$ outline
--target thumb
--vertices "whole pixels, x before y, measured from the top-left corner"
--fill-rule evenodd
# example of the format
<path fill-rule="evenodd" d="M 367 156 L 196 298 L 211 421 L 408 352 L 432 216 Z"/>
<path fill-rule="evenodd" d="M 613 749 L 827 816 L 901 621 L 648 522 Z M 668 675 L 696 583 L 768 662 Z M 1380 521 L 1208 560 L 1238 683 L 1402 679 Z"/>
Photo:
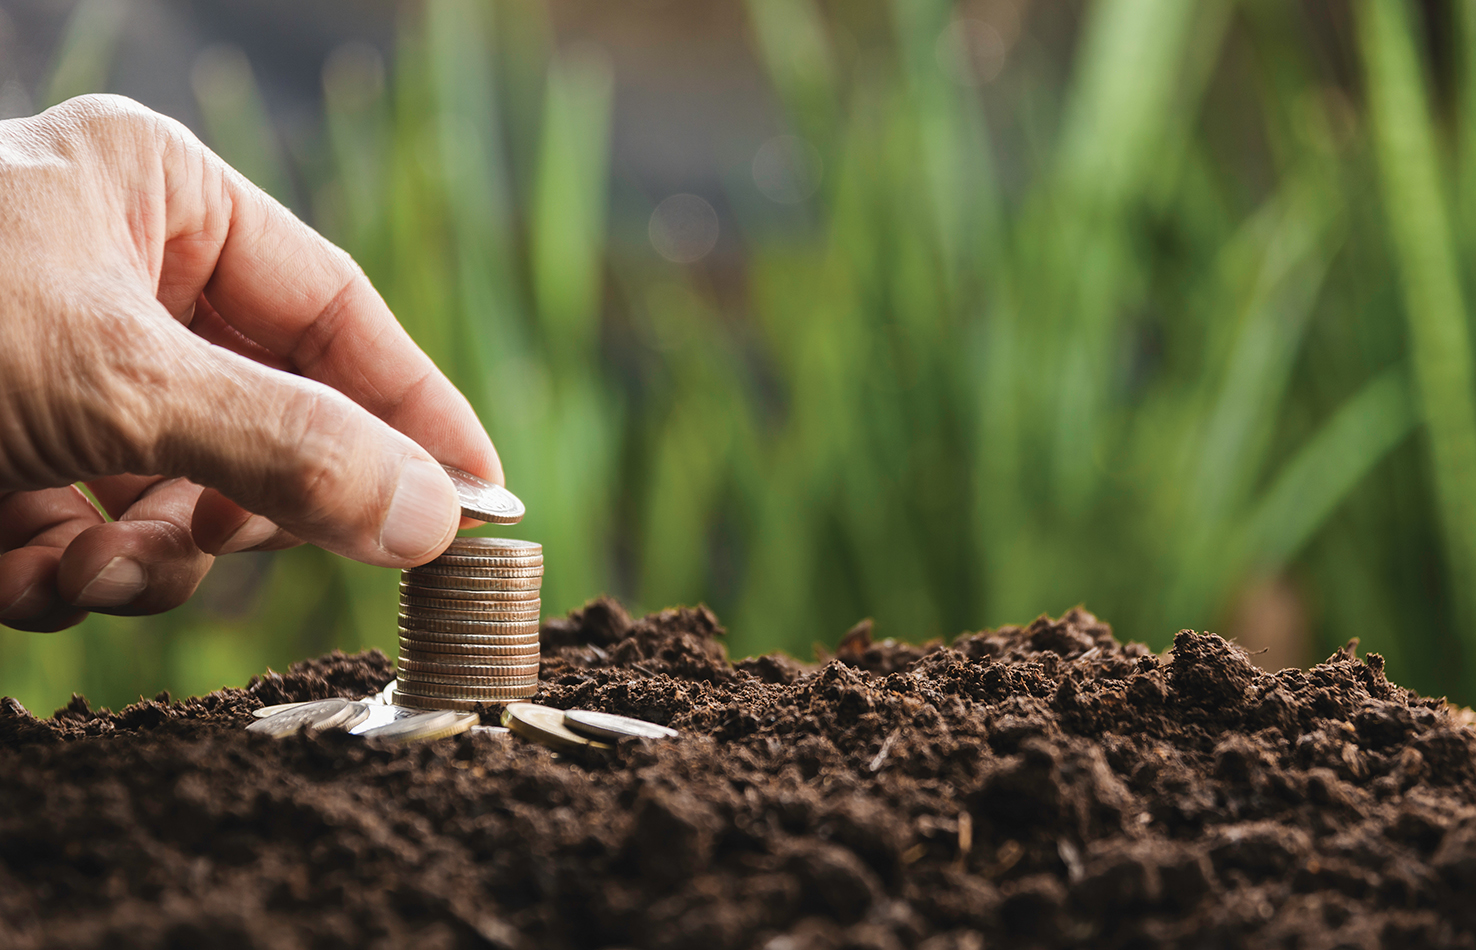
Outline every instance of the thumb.
<path fill-rule="evenodd" d="M 164 398 L 179 401 L 161 414 L 168 420 L 155 443 L 159 457 L 152 468 L 213 488 L 246 510 L 264 516 L 299 539 L 366 563 L 399 568 L 425 562 L 447 548 L 460 525 L 460 507 L 455 487 L 440 465 L 422 447 L 334 389 L 207 344 L 185 333 L 196 350 L 188 384 L 169 388 Z"/>

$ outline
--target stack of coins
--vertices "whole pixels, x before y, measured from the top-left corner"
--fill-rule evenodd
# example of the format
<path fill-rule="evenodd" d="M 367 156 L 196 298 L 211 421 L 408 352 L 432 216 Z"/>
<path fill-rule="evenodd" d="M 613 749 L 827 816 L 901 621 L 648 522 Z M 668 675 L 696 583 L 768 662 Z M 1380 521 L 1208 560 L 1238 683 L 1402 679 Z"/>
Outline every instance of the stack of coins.
<path fill-rule="evenodd" d="M 529 541 L 489 538 L 466 538 L 455 541 L 442 556 L 424 565 L 403 571 L 400 588 L 399 651 L 395 704 L 424 709 L 470 710 L 480 703 L 504 703 L 529 697 L 537 691 L 540 654 L 538 636 L 543 559 L 541 545 Z"/>

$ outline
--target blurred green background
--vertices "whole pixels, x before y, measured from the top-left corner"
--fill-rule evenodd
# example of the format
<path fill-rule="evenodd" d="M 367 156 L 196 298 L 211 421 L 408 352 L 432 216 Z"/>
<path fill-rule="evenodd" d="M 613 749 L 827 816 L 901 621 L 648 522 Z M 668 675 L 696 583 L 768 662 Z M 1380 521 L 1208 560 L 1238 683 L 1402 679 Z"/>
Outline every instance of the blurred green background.
<path fill-rule="evenodd" d="M 706 601 L 728 623 L 734 656 L 783 648 L 804 657 L 868 615 L 881 635 L 920 641 L 1086 605 L 1127 637 L 1162 647 L 1184 626 L 1235 635 L 1271 666 L 1309 664 L 1353 636 L 1388 658 L 1391 678 L 1424 691 L 1476 701 L 1476 416 L 1469 305 L 1476 226 L 1476 25 L 1470 4 L 1104 1 L 1070 5 L 932 0 L 747 0 L 734 40 L 761 69 L 780 134 L 752 143 L 705 194 L 653 193 L 611 174 L 612 116 L 625 79 L 606 49 L 564 39 L 538 0 L 430 0 L 397 8 L 392 54 L 347 38 L 322 64 L 320 120 L 288 148 L 262 100 L 259 69 L 237 46 L 213 46 L 192 69 L 198 133 L 230 162 L 356 256 L 409 330 L 476 405 L 530 514 L 512 533 L 546 545 L 545 614 L 561 613 L 607 591 L 639 610 Z M 160 690 L 194 694 L 334 647 L 394 649 L 395 574 L 306 549 L 223 559 L 191 605 L 155 619 L 94 618 L 51 636 L 0 631 L 0 692 L 47 711 L 77 690 L 113 706 Z M 79 3 L 32 97 L 36 107 L 110 86 L 110 50 L 121 26 L 109 0 Z"/>

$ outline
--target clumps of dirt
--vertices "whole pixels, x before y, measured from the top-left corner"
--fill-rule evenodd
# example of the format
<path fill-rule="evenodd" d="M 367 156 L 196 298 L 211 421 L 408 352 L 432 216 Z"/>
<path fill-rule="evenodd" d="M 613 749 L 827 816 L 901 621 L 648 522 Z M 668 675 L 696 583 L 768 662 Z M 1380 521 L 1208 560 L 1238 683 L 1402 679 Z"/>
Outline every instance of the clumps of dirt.
<path fill-rule="evenodd" d="M 820 950 L 1015 947 L 1475 947 L 1476 734 L 1441 704 L 1388 683 L 1379 657 L 1343 649 L 1310 671 L 1261 672 L 1221 637 L 1184 631 L 1167 657 L 1115 641 L 1108 627 L 1084 611 L 923 646 L 874 641 L 869 624 L 858 625 L 820 665 L 774 656 L 727 664 L 718 620 L 705 608 L 664 611 L 635 621 L 608 599 L 545 625 L 542 702 L 636 715 L 683 730 L 676 742 L 624 741 L 609 758 L 570 760 L 516 739 L 473 735 L 401 749 L 332 733 L 273 741 L 240 730 L 261 702 L 371 693 L 393 673 L 382 654 L 334 655 L 195 700 L 143 702 L 114 715 L 75 701 L 50 721 L 0 702 L 0 945 L 30 947 L 232 946 L 297 948 L 347 946 Z"/>

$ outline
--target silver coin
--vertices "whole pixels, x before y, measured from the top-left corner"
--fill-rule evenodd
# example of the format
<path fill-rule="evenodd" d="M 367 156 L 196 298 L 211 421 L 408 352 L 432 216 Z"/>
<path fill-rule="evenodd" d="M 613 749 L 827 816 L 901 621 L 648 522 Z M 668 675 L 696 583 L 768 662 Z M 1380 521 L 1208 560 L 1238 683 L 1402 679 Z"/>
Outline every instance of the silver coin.
<path fill-rule="evenodd" d="M 411 569 L 415 574 L 430 574 L 456 576 L 472 575 L 479 576 L 485 572 L 494 572 L 506 570 L 517 571 L 544 568 L 544 560 L 542 554 L 525 558 L 511 557 L 459 557 L 452 563 L 439 559 Z"/>
<path fill-rule="evenodd" d="M 528 697 L 536 692 L 538 684 L 537 676 L 483 686 L 465 686 L 418 682 L 412 684 L 405 680 L 401 681 L 400 697 L 402 701 L 416 697 L 422 697 L 501 702 Z"/>
<path fill-rule="evenodd" d="M 490 726 L 474 725 L 468 730 L 469 734 L 478 735 L 485 735 L 496 738 L 502 738 L 510 735 L 510 730 L 505 727 L 499 726 Z"/>
<path fill-rule="evenodd" d="M 399 742 L 407 742 L 436 739 L 459 734 L 478 724 L 480 718 L 477 714 L 451 711 L 435 712 L 421 712 L 405 709 L 407 715 L 394 721 L 362 733 L 365 738 L 379 738 Z"/>
<path fill-rule="evenodd" d="M 522 737 L 559 751 L 570 751 L 587 747 L 602 749 L 611 748 L 607 744 L 591 740 L 572 731 L 564 724 L 562 710 L 530 703 L 512 703 L 505 707 L 501 720 L 503 725 Z"/>
<path fill-rule="evenodd" d="M 533 556 L 542 554 L 542 544 L 524 540 L 487 537 L 457 537 L 442 555 L 430 563 L 446 563 L 450 558 L 461 557 L 488 557 Z"/>
<path fill-rule="evenodd" d="M 530 610 L 504 610 L 480 612 L 470 616 L 461 611 L 431 613 L 421 609 L 399 614 L 398 620 L 400 627 L 430 632 L 455 633 L 459 632 L 478 633 L 500 633 L 506 628 L 515 626 L 521 629 L 530 625 L 539 626 L 540 616 L 538 612 Z"/>
<path fill-rule="evenodd" d="M 467 656 L 459 654 L 437 654 L 413 659 L 402 654 L 398 660 L 398 667 L 412 673 L 439 675 L 491 676 L 500 675 L 497 671 L 514 667 L 540 663 L 540 654 L 537 648 L 519 647 L 523 652 L 516 654 L 501 654 L 490 656 Z"/>
<path fill-rule="evenodd" d="M 485 661 L 492 661 L 502 657 L 500 651 L 506 648 L 507 644 L 488 645 L 461 645 L 453 643 L 420 642 L 402 639 L 399 644 L 401 656 L 434 662 L 444 658 L 479 658 Z M 536 646 L 536 640 L 531 645 Z M 521 644 L 526 647 L 531 644 Z"/>
<path fill-rule="evenodd" d="M 401 694 L 400 704 L 423 709 L 452 709 L 470 711 L 483 704 L 496 704 L 524 700 L 536 694 L 538 687 L 534 681 L 526 686 L 478 691 L 474 693 L 459 692 L 449 693 L 432 693 L 433 687 Z"/>
<path fill-rule="evenodd" d="M 456 487 L 463 515 L 480 521 L 507 524 L 517 523 L 524 517 L 525 507 L 519 499 L 504 487 L 490 482 L 451 466 L 442 465 Z"/>
<path fill-rule="evenodd" d="M 416 714 L 417 711 L 391 704 L 375 704 L 370 706 L 370 715 L 361 722 L 349 730 L 350 734 L 358 735 L 408 716 Z"/>
<path fill-rule="evenodd" d="M 500 591 L 465 591 L 423 588 L 402 583 L 400 587 L 400 601 L 402 605 L 412 599 L 421 605 L 433 609 L 464 609 L 469 606 L 487 609 L 516 610 L 533 609 L 542 605 L 539 589 Z"/>
<path fill-rule="evenodd" d="M 317 731 L 336 728 L 350 729 L 370 715 L 370 707 L 365 704 L 342 699 L 329 699 L 306 703 L 257 721 L 247 726 L 247 730 L 277 737 L 282 737 L 294 734 L 302 728 Z"/>
<path fill-rule="evenodd" d="M 477 667 L 495 662 L 502 662 L 503 658 L 526 656 L 536 659 L 539 654 L 539 641 L 535 635 L 506 642 L 482 640 L 476 643 L 478 653 L 467 653 L 463 656 L 453 649 L 445 649 L 436 653 L 450 653 L 446 656 L 422 656 L 425 662 L 436 662 L 454 667 Z M 407 632 L 400 630 L 400 638 L 405 646 L 409 646 L 411 652 L 417 651 L 429 643 L 440 643 L 448 648 L 459 645 L 473 646 L 463 640 L 417 640 L 414 631 Z M 487 659 L 487 656 L 496 656 L 496 659 Z"/>
<path fill-rule="evenodd" d="M 261 719 L 265 719 L 287 710 L 306 704 L 305 702 L 293 702 L 266 706 L 251 711 L 254 718 Z"/>
<path fill-rule="evenodd" d="M 624 737 L 638 737 L 655 739 L 674 738 L 680 735 L 677 731 L 668 727 L 642 720 L 608 713 L 586 710 L 565 710 L 563 723 L 571 730 L 593 739 L 615 740 Z"/>
<path fill-rule="evenodd" d="M 494 590 L 527 590 L 541 587 L 543 573 L 541 567 L 535 571 L 521 572 L 489 572 L 480 576 L 435 574 L 406 571 L 401 582 L 402 590 L 408 587 L 473 591 Z"/>
<path fill-rule="evenodd" d="M 532 607 L 524 606 L 520 608 L 506 605 L 486 605 L 473 602 L 460 602 L 436 600 L 434 606 L 425 598 L 402 598 L 400 605 L 401 615 L 415 619 L 430 618 L 468 622 L 493 623 L 538 623 L 539 616 Z M 509 615 L 519 618 L 509 620 Z"/>
<path fill-rule="evenodd" d="M 434 684 L 439 686 L 490 687 L 519 686 L 524 685 L 532 678 L 536 679 L 540 665 L 535 662 L 493 668 L 486 674 L 474 674 L 469 672 L 435 673 L 401 668 L 399 672 L 400 680 L 406 689 L 415 690 L 419 684 Z"/>
<path fill-rule="evenodd" d="M 534 646 L 539 644 L 537 623 L 508 623 L 496 625 L 483 624 L 484 632 L 474 633 L 428 631 L 404 625 L 400 628 L 400 640 L 414 644 L 438 643 L 493 647 Z"/>

